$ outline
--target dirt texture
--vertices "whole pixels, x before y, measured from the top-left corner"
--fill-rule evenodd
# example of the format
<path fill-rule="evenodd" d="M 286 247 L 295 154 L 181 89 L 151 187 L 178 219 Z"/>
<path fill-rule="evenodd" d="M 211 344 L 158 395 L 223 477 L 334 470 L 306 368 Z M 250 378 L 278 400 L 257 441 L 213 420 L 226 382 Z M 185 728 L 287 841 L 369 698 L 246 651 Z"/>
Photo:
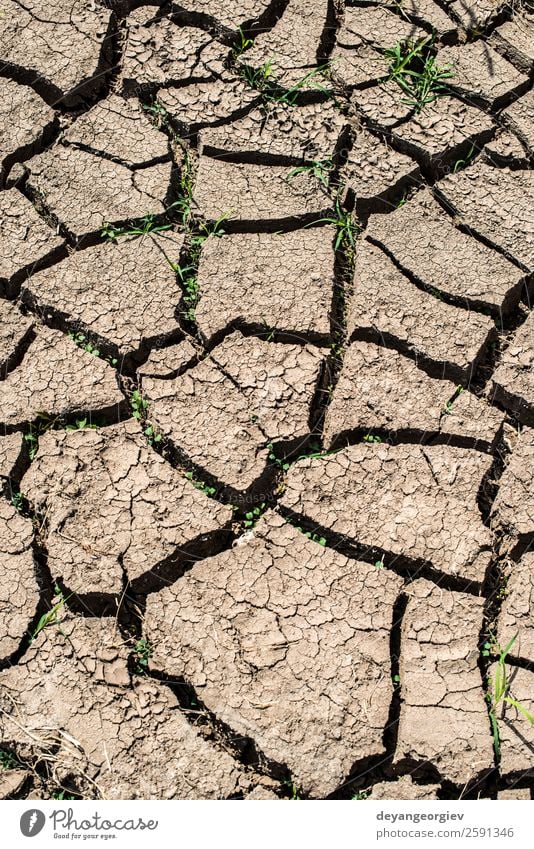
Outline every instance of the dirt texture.
<path fill-rule="evenodd" d="M 127 650 L 113 618 L 91 619 L 61 617 L 57 626 L 41 634 L 25 655 L 19 672 L 17 668 L 0 673 L 1 708 L 0 727 L 3 739 L 28 749 L 28 736 L 20 728 L 29 725 L 33 730 L 33 752 L 52 753 L 55 776 L 60 784 L 74 774 L 86 794 L 96 788 L 106 798 L 210 799 L 231 797 L 250 783 L 229 755 L 215 749 L 197 733 L 181 712 L 177 700 L 165 686 L 155 681 L 142 680 L 131 684 L 127 664 Z"/>
<path fill-rule="evenodd" d="M 104 429 L 48 432 L 40 439 L 37 457 L 22 481 L 23 490 L 45 522 L 49 568 L 55 578 L 62 578 L 69 589 L 77 593 L 121 593 L 123 572 L 130 581 L 148 574 L 168 558 L 179 559 L 181 551 L 186 545 L 199 537 L 221 529 L 231 518 L 231 510 L 209 500 L 147 445 L 138 422 L 131 421 Z"/>
<path fill-rule="evenodd" d="M 530 91 L 509 106 L 503 113 L 504 118 L 512 129 L 527 148 L 531 155 L 534 151 L 534 94 Z"/>
<path fill-rule="evenodd" d="M 417 801 L 534 797 L 534 475 L 534 181 L 534 14 L 525 0 L 182 0 L 0 0 L 0 798 L 32 800 L 171 799 Z"/>
<path fill-rule="evenodd" d="M 481 581 L 490 559 L 491 533 L 482 523 L 476 500 L 481 480 L 490 465 L 488 457 L 462 448 L 438 446 L 362 444 L 352 446 L 325 458 L 299 460 L 290 469 L 281 503 L 291 511 L 338 535 L 356 540 L 366 546 L 378 546 L 395 557 L 428 561 L 448 575 L 460 575 L 469 580 Z"/>
<path fill-rule="evenodd" d="M 21 313 L 13 303 L 0 299 L 0 378 L 4 379 L 12 366 L 17 359 L 21 350 L 29 340 L 33 324 L 32 318 Z"/>
<path fill-rule="evenodd" d="M 325 82 L 324 78 L 317 74 L 316 69 L 322 67 L 326 59 L 321 49 L 321 41 L 324 29 L 329 16 L 329 7 L 328 0 L 316 0 L 313 6 L 304 0 L 293 0 L 275 26 L 269 31 L 258 35 L 251 49 L 244 54 L 241 61 L 253 68 L 258 68 L 270 61 L 272 67 L 272 73 L 278 82 L 287 88 L 300 83 L 303 79 L 309 77 L 302 86 L 305 90 Z"/>
<path fill-rule="evenodd" d="M 534 316 L 530 313 L 526 320 L 517 330 L 510 340 L 504 351 L 493 378 L 493 386 L 495 397 L 502 403 L 514 411 L 520 419 L 527 424 L 534 425 Z"/>
<path fill-rule="evenodd" d="M 51 230 L 39 215 L 32 205 L 17 189 L 13 188 L 0 194 L 0 214 L 2 222 L 2 239 L 0 243 L 0 294 L 5 297 L 16 293 L 15 284 L 26 277 L 28 273 L 39 267 L 39 263 L 47 257 L 53 255 L 63 243 L 62 239 Z"/>
<path fill-rule="evenodd" d="M 39 587 L 36 580 L 32 547 L 33 534 L 31 521 L 20 516 L 12 505 L 3 500 L 0 504 L 0 547 L 2 566 L 2 579 L 0 583 L 0 603 L 3 615 L 0 624 L 0 650 L 2 658 L 8 657 L 17 650 L 35 613 L 39 597 Z"/>
<path fill-rule="evenodd" d="M 21 364 L 11 372 L 0 384 L 0 418 L 5 426 L 19 425 L 25 422 L 30 422 L 40 414 L 46 414 L 52 418 L 87 413 L 118 411 L 118 407 L 125 401 L 118 387 L 115 370 L 104 361 L 80 348 L 70 339 L 60 332 L 43 326 L 37 331 L 35 340 L 29 347 Z"/>
<path fill-rule="evenodd" d="M 401 694 L 402 702 L 395 759 L 434 763 L 441 774 L 458 784 L 466 783 L 493 766 L 493 750 L 488 730 L 488 717 L 481 685 L 477 645 L 482 619 L 483 600 L 464 593 L 447 591 L 424 580 L 417 580 L 409 589 L 409 599 L 403 624 L 403 636 L 400 663 Z"/>
<path fill-rule="evenodd" d="M 312 398 L 318 381 L 322 360 L 320 352 L 311 346 L 279 345 L 236 333 L 227 337 L 211 356 L 174 378 L 142 378 L 142 391 L 148 402 L 150 417 L 164 435 L 194 463 L 223 484 L 237 491 L 246 491 L 261 476 L 268 458 L 268 444 L 275 442 L 302 440 L 309 434 L 309 415 Z M 177 367 L 183 358 L 179 345 L 177 351 Z"/>
<path fill-rule="evenodd" d="M 534 15 L 525 9 L 521 15 L 514 19 L 507 21 L 495 30 L 489 40 L 497 50 L 505 56 L 527 75 L 534 66 Z"/>
<path fill-rule="evenodd" d="M 268 758 L 287 763 L 305 791 L 326 795 L 344 778 L 356 758 L 383 753 L 382 730 L 387 717 L 392 688 L 390 676 L 382 674 L 389 664 L 388 635 L 400 579 L 316 545 L 278 517 L 270 513 L 230 551 L 195 566 L 183 580 L 149 600 L 146 617 L 149 635 L 155 646 L 153 664 L 172 674 L 184 675 L 193 682 L 204 703 L 240 733 L 254 738 Z"/>
<path fill-rule="evenodd" d="M 22 448 L 23 438 L 21 434 L 15 432 L 0 437 L 0 477 L 5 479 L 9 478 L 13 470 Z"/>
<path fill-rule="evenodd" d="M 165 110 L 179 129 L 181 137 L 188 138 L 195 135 L 200 129 L 238 118 L 259 100 L 259 93 L 248 87 L 242 79 L 226 71 L 218 78 L 203 82 L 193 82 L 187 85 L 162 88 L 157 92 L 157 104 Z"/>
<path fill-rule="evenodd" d="M 313 183 L 305 173 L 289 177 L 291 169 L 286 166 L 266 166 L 237 163 L 201 156 L 195 188 L 194 203 L 200 214 L 207 219 L 215 221 L 225 216 L 244 224 L 273 224 L 277 226 L 297 225 L 303 219 L 319 219 L 325 215 L 331 206 L 331 201 L 325 188 L 317 181 Z"/>
<path fill-rule="evenodd" d="M 437 798 L 438 785 L 427 784 L 421 785 L 416 784 L 409 775 L 404 776 L 393 782 L 383 782 L 375 784 L 368 798 L 375 800 L 428 800 Z"/>
<path fill-rule="evenodd" d="M 429 190 L 424 190 L 389 216 L 378 216 L 370 221 L 367 232 L 369 239 L 381 246 L 406 273 L 416 279 L 421 286 L 430 291 L 436 291 L 475 308 L 494 308 L 505 313 L 516 305 L 521 295 L 523 274 L 508 261 L 455 227 L 450 217 L 434 199 Z"/>
<path fill-rule="evenodd" d="M 500 706 L 498 712 L 498 722 L 501 745 L 501 770 L 504 775 L 532 777 L 533 766 L 532 761 L 532 749 L 534 745 L 534 727 L 520 710 L 513 705 L 506 703 Z M 534 710 L 533 687 L 533 671 L 514 666 L 511 672 L 509 692 L 511 698 L 520 704 L 528 713 L 532 714 Z M 494 667 L 490 671 L 492 676 L 496 675 Z"/>
<path fill-rule="evenodd" d="M 330 334 L 330 314 L 334 283 L 334 228 L 311 228 L 296 233 L 276 234 L 265 233 L 232 235 L 207 241 L 203 249 L 198 272 L 200 300 L 195 313 L 200 333 L 207 340 L 230 325 L 241 323 L 263 327 L 267 336 L 272 328 L 299 337 L 326 340 Z M 260 287 L 253 285 L 260 275 L 262 282 Z"/>
<path fill-rule="evenodd" d="M 385 144 L 361 128 L 358 128 L 346 162 L 341 172 L 341 180 L 347 194 L 347 199 L 355 203 L 357 211 L 362 212 L 388 208 L 390 204 L 390 200 L 406 188 L 418 183 L 420 175 L 419 169 L 413 160 Z"/>
<path fill-rule="evenodd" d="M 461 151 L 487 138 L 493 129 L 493 123 L 490 117 L 475 107 L 451 97 L 442 97 L 398 127 L 394 129 L 392 134 L 399 146 L 416 159 L 421 161 L 427 168 L 441 169 L 460 159 Z"/>
<path fill-rule="evenodd" d="M 528 86 L 528 78 L 488 45 L 478 40 L 469 44 L 445 47 L 438 51 L 436 61 L 439 66 L 453 69 L 454 75 L 450 82 L 451 86 L 465 97 L 484 105 L 496 108 L 505 104 L 512 95 L 522 93 Z"/>
<path fill-rule="evenodd" d="M 258 22 L 266 12 L 270 4 L 268 0 L 225 0 L 224 5 L 217 0 L 180 0 L 179 7 L 186 10 L 194 15 L 206 16 L 221 27 L 233 33 L 239 27 Z"/>
<path fill-rule="evenodd" d="M 348 306 L 347 327 L 350 336 L 366 338 L 370 336 L 412 354 L 416 359 L 429 360 L 464 380 L 493 337 L 493 323 L 489 317 L 469 310 L 461 310 L 430 293 L 415 286 L 395 265 L 381 249 L 367 242 L 361 242 L 356 256 L 354 270 L 354 294 Z M 380 286 L 375 285 L 380 279 Z"/>
<path fill-rule="evenodd" d="M 13 80 L 1 78 L 0 83 L 0 119 L 1 123 L 0 138 L 0 180 L 3 180 L 9 171 L 12 163 L 29 157 L 35 151 L 37 144 L 52 128 L 55 123 L 55 113 L 30 87 L 16 84 Z"/>
<path fill-rule="evenodd" d="M 111 66 L 110 59 L 112 24 L 112 15 L 98 4 L 88 4 L 83 0 L 25 0 L 24 5 L 16 0 L 1 0 L 0 5 L 1 60 L 3 65 L 21 74 L 27 82 L 36 86 L 43 97 L 54 106 L 58 102 L 68 106 L 77 105 L 83 97 L 97 92 L 102 86 Z"/>
<path fill-rule="evenodd" d="M 461 222 L 501 250 L 524 269 L 531 272 L 534 268 L 534 251 L 533 218 L 531 200 L 534 189 L 534 178 L 531 171 L 515 171 L 492 167 L 490 163 L 478 162 L 470 168 L 447 177 L 438 186 L 445 199 L 457 213 Z"/>
<path fill-rule="evenodd" d="M 233 123 L 202 130 L 199 139 L 199 152 L 209 156 L 223 158 L 229 154 L 238 154 L 244 157 L 251 157 L 258 154 L 297 160 L 294 164 L 298 164 L 303 160 L 327 160 L 332 158 L 340 134 L 345 124 L 343 117 L 333 104 L 316 103 L 297 109 L 290 105 L 275 103 L 266 115 L 264 108 L 257 107 Z"/>
<path fill-rule="evenodd" d="M 529 534 L 534 532 L 534 479 L 532 475 L 532 461 L 534 453 L 534 430 L 530 428 L 524 428 L 509 458 L 501 478 L 501 485 L 493 506 L 494 521 L 508 529 L 513 535 L 520 534 Z"/>
<path fill-rule="evenodd" d="M 505 646 L 516 636 L 516 640 L 512 646 L 511 651 L 512 655 L 528 658 L 532 657 L 534 650 L 534 552 L 527 552 L 511 570 L 506 584 L 506 596 L 503 603 L 499 620 L 499 632 L 498 636 L 500 645 Z"/>
<path fill-rule="evenodd" d="M 324 437 L 326 448 L 338 444 L 353 431 L 413 431 L 420 434 L 445 433 L 457 438 L 485 442 L 492 446 L 504 418 L 503 414 L 469 392 L 463 392 L 455 399 L 457 388 L 451 381 L 431 378 L 414 363 L 394 350 L 365 342 L 354 342 L 346 352 L 342 369 L 326 414 Z"/>
<path fill-rule="evenodd" d="M 113 95 L 92 108 L 89 112 L 82 114 L 70 127 L 63 138 L 67 142 L 97 155 L 112 158 L 131 168 L 145 166 L 169 158 L 169 149 L 167 137 L 156 129 L 150 121 L 147 113 L 134 98 L 126 99 Z"/>
<path fill-rule="evenodd" d="M 23 298 L 37 305 L 38 310 L 68 322 L 71 328 L 83 329 L 103 339 L 121 353 L 135 350 L 157 338 L 163 338 L 179 330 L 174 315 L 180 297 L 179 290 L 169 260 L 176 261 L 183 243 L 182 235 L 165 233 L 137 239 L 123 239 L 115 243 L 105 242 L 83 251 L 72 253 L 66 261 L 35 275 L 23 287 Z M 124 298 L 125 280 L 129 281 L 129 298 Z"/>
<path fill-rule="evenodd" d="M 33 158 L 29 163 L 28 187 L 42 202 L 58 222 L 66 227 L 70 233 L 79 236 L 99 232 L 106 222 L 122 222 L 128 219 L 140 218 L 148 213 L 161 214 L 165 211 L 171 173 L 171 162 L 161 163 L 145 169 L 134 171 L 123 165 L 85 150 L 60 144 L 41 155 Z"/>
<path fill-rule="evenodd" d="M 217 57 L 224 58 L 224 48 L 222 44 L 217 45 L 208 33 L 194 27 L 178 27 L 167 17 L 158 15 L 158 10 L 152 6 L 143 6 L 131 13 L 127 21 L 127 34 L 121 75 L 122 89 L 128 93 L 144 89 L 150 89 L 158 85 L 196 80 L 209 79 L 212 75 L 210 64 L 218 65 Z"/>

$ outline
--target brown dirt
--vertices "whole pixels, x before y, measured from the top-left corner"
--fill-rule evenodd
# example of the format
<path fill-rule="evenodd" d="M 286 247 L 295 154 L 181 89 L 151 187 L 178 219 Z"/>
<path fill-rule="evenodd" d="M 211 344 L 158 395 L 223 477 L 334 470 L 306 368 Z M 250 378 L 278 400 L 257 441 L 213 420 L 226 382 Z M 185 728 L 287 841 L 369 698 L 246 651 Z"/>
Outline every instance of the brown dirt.
<path fill-rule="evenodd" d="M 371 0 L 361 3 L 325 0 L 191 0 L 143 5 L 133 0 L 0 0 L 0 232 L 0 797 L 38 800 L 56 797 L 273 800 L 291 798 L 401 800 L 530 798 L 534 791 L 534 727 L 521 708 L 534 714 L 534 526 L 533 121 L 534 17 L 523 4 L 468 0 Z M 453 73 L 429 103 L 418 105 L 392 74 L 386 52 L 403 40 L 426 39 L 410 70 L 433 60 Z M 507 699 L 493 704 L 495 665 L 506 644 Z"/>

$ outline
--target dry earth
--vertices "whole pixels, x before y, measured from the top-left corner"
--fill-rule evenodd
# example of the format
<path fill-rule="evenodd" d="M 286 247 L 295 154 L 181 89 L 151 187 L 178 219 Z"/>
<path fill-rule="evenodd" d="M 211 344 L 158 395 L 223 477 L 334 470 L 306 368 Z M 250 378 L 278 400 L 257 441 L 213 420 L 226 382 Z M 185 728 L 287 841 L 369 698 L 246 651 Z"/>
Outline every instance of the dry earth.
<path fill-rule="evenodd" d="M 0 0 L 0 795 L 5 798 L 344 799 L 529 798 L 534 782 L 534 537 L 534 176 L 534 9 L 522 0 L 185 0 L 142 4 L 142 0 Z M 443 74 L 421 101 L 407 90 L 416 78 L 392 72 L 391 48 L 414 53 L 407 70 Z M 493 676 L 504 666 L 508 689 L 496 697 Z"/>

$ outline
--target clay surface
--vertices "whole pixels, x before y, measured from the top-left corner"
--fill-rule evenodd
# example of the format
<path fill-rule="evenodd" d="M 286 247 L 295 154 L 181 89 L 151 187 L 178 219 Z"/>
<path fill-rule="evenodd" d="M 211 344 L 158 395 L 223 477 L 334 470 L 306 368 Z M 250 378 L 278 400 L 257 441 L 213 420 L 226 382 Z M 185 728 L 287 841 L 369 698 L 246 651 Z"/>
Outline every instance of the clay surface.
<path fill-rule="evenodd" d="M 491 534 L 482 522 L 476 501 L 478 487 L 489 466 L 488 457 L 465 449 L 442 446 L 358 444 L 329 456 L 301 460 L 291 467 L 282 504 L 290 510 L 335 533 L 365 546 L 378 546 L 390 552 L 393 557 L 408 557 L 414 560 L 427 560 L 448 574 L 458 574 L 470 580 L 482 580 L 490 558 Z M 444 510 L 457 519 L 445 524 L 441 517 Z M 339 508 L 342 503 L 349 508 L 340 513 Z"/>
<path fill-rule="evenodd" d="M 35 275 L 23 288 L 23 296 L 43 310 L 49 310 L 67 318 L 74 324 L 103 338 L 123 353 L 139 347 L 147 340 L 165 336 L 177 330 L 174 313 L 180 299 L 180 293 L 169 260 L 176 261 L 183 243 L 183 236 L 164 233 L 160 235 L 122 239 L 116 243 L 105 242 L 84 251 L 74 253 L 63 263 Z M 124 287 L 127 279 L 130 297 L 124 299 Z"/>
<path fill-rule="evenodd" d="M 401 693 L 403 702 L 400 719 L 396 755 L 398 761 L 409 758 L 417 762 L 430 761 L 439 765 L 440 773 L 459 783 L 468 782 L 493 765 L 493 747 L 477 661 L 478 657 L 477 644 L 482 617 L 482 599 L 465 594 L 447 591 L 420 579 L 410 587 L 408 604 L 403 624 L 403 645 L 400 662 Z"/>
<path fill-rule="evenodd" d="M 533 680 L 534 648 L 534 304 L 533 131 L 534 15 L 522 0 L 0 0 L 0 797 L 40 805 L 40 800 L 161 799 L 417 801 L 528 798 L 534 794 Z M 501 653 L 508 689 L 494 702 L 495 666 Z"/>
<path fill-rule="evenodd" d="M 131 421 L 124 424 L 92 430 L 66 431 L 49 431 L 40 439 L 37 457 L 22 482 L 22 489 L 40 515 L 46 516 L 49 568 L 56 578 L 62 577 L 70 590 L 79 593 L 104 592 L 118 593 L 121 589 L 123 569 L 130 580 L 146 574 L 168 557 L 179 558 L 181 548 L 198 537 L 221 528 L 230 519 L 231 511 L 211 501 L 146 445 L 139 423 Z"/>
<path fill-rule="evenodd" d="M 242 734 L 253 735 L 270 758 L 288 763 L 306 792 L 325 794 L 337 785 L 356 758 L 383 752 L 382 733 L 392 689 L 390 677 L 382 674 L 383 664 L 388 665 L 387 635 L 401 579 L 363 563 L 353 562 L 314 543 L 273 514 L 266 515 L 251 535 L 233 550 L 194 567 L 185 580 L 167 589 L 148 603 L 147 618 L 150 637 L 155 646 L 154 664 L 172 674 L 183 674 L 194 683 L 206 704 Z"/>

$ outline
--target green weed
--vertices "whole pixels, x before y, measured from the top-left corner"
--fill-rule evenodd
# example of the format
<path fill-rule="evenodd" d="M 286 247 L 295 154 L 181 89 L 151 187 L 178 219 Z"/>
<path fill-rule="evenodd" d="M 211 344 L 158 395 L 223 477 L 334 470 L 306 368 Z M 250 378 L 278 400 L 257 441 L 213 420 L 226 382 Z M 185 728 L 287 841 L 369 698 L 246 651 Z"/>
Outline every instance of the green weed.
<path fill-rule="evenodd" d="M 148 440 L 149 444 L 153 445 L 159 443 L 162 439 L 162 435 L 156 431 L 153 425 L 147 422 L 147 426 L 144 429 L 144 433 Z"/>
<path fill-rule="evenodd" d="M 132 417 L 137 420 L 140 421 L 144 415 L 148 406 L 148 401 L 142 397 L 141 393 L 137 389 L 132 392 L 131 403 Z"/>
<path fill-rule="evenodd" d="M 152 105 L 142 104 L 142 108 L 152 119 L 158 130 L 167 125 L 168 121 L 168 111 L 163 105 L 155 101 Z"/>
<path fill-rule="evenodd" d="M 78 347 L 96 357 L 100 357 L 101 353 L 100 349 L 91 343 L 87 336 L 80 332 L 75 333 L 70 331 L 67 335 Z M 116 365 L 118 361 L 117 358 L 107 357 L 106 359 L 112 366 Z"/>
<path fill-rule="evenodd" d="M 314 79 L 318 76 L 325 76 L 329 71 L 329 66 L 327 64 L 313 69 L 285 92 L 274 91 L 269 94 L 269 99 L 279 103 L 295 106 L 298 98 L 299 92 L 311 83 L 310 87 L 324 94 L 330 98 L 333 94 L 331 90 L 327 89 Z"/>
<path fill-rule="evenodd" d="M 133 659 L 133 670 L 137 675 L 146 674 L 148 667 L 150 658 L 153 652 L 151 644 L 146 638 L 143 637 L 137 640 L 131 653 L 132 661 Z"/>
<path fill-rule="evenodd" d="M 194 185 L 194 162 L 189 151 L 186 148 L 184 143 L 180 142 L 183 152 L 183 159 L 180 174 L 180 187 L 181 197 L 173 203 L 169 209 L 176 209 L 180 215 L 182 228 L 188 230 L 192 216 L 193 195 Z"/>
<path fill-rule="evenodd" d="M 333 169 L 333 164 L 332 159 L 327 159 L 325 160 L 312 160 L 309 164 L 293 168 L 287 175 L 287 180 L 290 180 L 300 174 L 307 173 L 317 179 L 323 186 L 327 187 L 329 182 L 330 175 Z"/>
<path fill-rule="evenodd" d="M 215 496 L 217 491 L 215 487 L 209 485 L 200 480 L 195 478 L 193 472 L 189 471 L 190 472 L 185 472 L 185 477 L 192 483 L 194 487 L 208 496 L 211 497 Z"/>
<path fill-rule="evenodd" d="M 328 64 L 313 69 L 304 76 L 288 89 L 284 89 L 276 83 L 271 81 L 273 69 L 273 62 L 269 60 L 257 69 L 247 65 L 240 66 L 240 74 L 249 86 L 259 91 L 265 104 L 276 103 L 296 106 L 299 94 L 303 88 L 309 87 L 322 93 L 329 97 L 333 97 L 333 92 L 316 81 L 317 76 L 326 77 L 330 70 Z"/>
<path fill-rule="evenodd" d="M 142 395 L 137 388 L 132 393 L 130 404 L 133 418 L 140 422 L 143 421 L 145 425 L 143 431 L 150 445 L 161 442 L 162 438 L 161 434 L 157 432 L 153 425 L 146 418 L 146 414 L 149 404 L 147 400 Z"/>
<path fill-rule="evenodd" d="M 365 800 L 367 799 L 369 795 L 369 791 L 367 790 L 363 790 L 365 791 L 360 791 L 351 797 L 351 800 Z"/>
<path fill-rule="evenodd" d="M 292 526 L 301 533 L 309 539 L 318 544 L 324 547 L 327 543 L 327 539 L 314 532 L 305 531 L 302 526 L 298 525 L 296 521 L 288 517 L 285 521 Z"/>
<path fill-rule="evenodd" d="M 253 39 L 246 37 L 241 27 L 239 27 L 238 31 L 238 35 L 235 43 L 231 51 L 231 57 L 233 61 L 236 61 L 245 51 L 251 47 L 254 43 Z"/>
<path fill-rule="evenodd" d="M 40 618 L 34 631 L 30 636 L 30 642 L 33 642 L 41 631 L 48 627 L 59 623 L 58 613 L 64 606 L 72 594 L 66 597 L 63 594 L 59 587 L 56 584 L 55 589 L 55 593 L 59 600 L 52 608 L 44 613 Z"/>
<path fill-rule="evenodd" d="M 362 437 L 362 441 L 366 443 L 380 443 L 382 442 L 382 438 L 376 435 L 370 434 L 371 433 L 367 434 Z"/>
<path fill-rule="evenodd" d="M 500 735 L 496 712 L 499 705 L 508 705 L 514 708 L 528 720 L 534 726 L 534 716 L 519 702 L 510 695 L 510 687 L 511 683 L 508 677 L 506 659 L 518 636 L 517 633 L 502 650 L 496 643 L 491 642 L 485 643 L 482 652 L 484 656 L 498 655 L 493 679 L 488 678 L 488 691 L 486 697 L 493 736 L 495 752 L 498 758 L 500 757 Z"/>
<path fill-rule="evenodd" d="M 313 223 L 326 223 L 333 224 L 336 228 L 337 232 L 334 247 L 336 251 L 341 247 L 350 252 L 354 251 L 356 244 L 356 237 L 359 231 L 358 225 L 353 221 L 352 213 L 342 208 L 339 196 L 335 201 L 334 215 L 322 218 Z"/>
<path fill-rule="evenodd" d="M 30 461 L 34 459 L 37 453 L 38 447 L 38 439 L 35 433 L 30 430 L 30 432 L 24 435 L 24 439 L 27 443 L 29 447 L 29 455 Z"/>
<path fill-rule="evenodd" d="M 24 434 L 23 438 L 28 446 L 30 460 L 34 459 L 37 453 L 38 447 L 39 436 L 52 427 L 60 420 L 56 417 L 51 417 L 46 413 L 42 412 L 37 415 L 35 420 L 30 424 L 28 433 Z"/>
<path fill-rule="evenodd" d="M 172 265 L 183 293 L 183 297 L 180 309 L 180 315 L 187 321 L 194 322 L 196 318 L 196 308 L 200 295 L 200 291 L 197 276 L 197 271 L 202 245 L 210 237 L 220 238 L 225 232 L 223 224 L 232 214 L 228 212 L 221 215 L 215 222 L 199 222 L 197 232 L 190 236 L 190 246 L 189 255 L 190 263 L 186 266 L 181 266 L 177 263 Z"/>
<path fill-rule="evenodd" d="M 73 795 L 69 795 L 67 790 L 61 789 L 62 790 L 57 790 L 52 793 L 52 798 L 55 800 L 65 801 L 66 800 L 77 800 L 79 797 Z"/>
<path fill-rule="evenodd" d="M 251 528 L 255 525 L 265 509 L 267 503 L 263 502 L 262 503 L 254 507 L 249 511 L 245 513 L 244 526 L 246 528 Z"/>
<path fill-rule="evenodd" d="M 20 761 L 10 752 L 6 749 L 0 748 L 0 769 L 7 770 L 14 769 L 22 765 Z"/>
<path fill-rule="evenodd" d="M 265 64 L 257 68 L 253 68 L 247 65 L 242 65 L 240 69 L 240 73 L 243 78 L 250 87 L 256 89 L 263 94 L 266 90 L 268 85 L 268 81 L 271 75 L 272 69 L 272 62 L 268 60 Z"/>
<path fill-rule="evenodd" d="M 82 419 L 77 419 L 74 424 L 70 424 L 66 425 L 66 430 L 73 431 L 83 429 L 98 429 L 98 425 L 91 423 L 89 423 L 87 418 Z"/>
<path fill-rule="evenodd" d="M 100 350 L 96 347 L 88 340 L 87 336 L 82 333 L 69 332 L 67 335 L 77 346 L 96 357 L 100 356 Z"/>
<path fill-rule="evenodd" d="M 395 82 L 407 96 L 400 101 L 419 111 L 450 91 L 447 81 L 453 77 L 454 73 L 451 66 L 441 68 L 437 65 L 435 57 L 430 53 L 425 53 L 425 49 L 432 41 L 432 37 L 428 36 L 415 42 L 410 40 L 398 42 L 395 46 L 384 51 L 384 56 L 388 62 L 389 78 Z"/>
<path fill-rule="evenodd" d="M 294 783 L 288 780 L 281 782 L 289 789 L 290 795 L 290 800 L 301 800 L 299 789 Z"/>
<path fill-rule="evenodd" d="M 278 457 L 275 453 L 273 443 L 269 443 L 267 446 L 269 453 L 268 457 L 270 461 L 276 465 L 282 471 L 287 471 L 290 467 L 290 463 L 287 462 Z"/>
<path fill-rule="evenodd" d="M 116 226 L 105 222 L 101 231 L 101 236 L 110 241 L 116 240 L 120 237 L 131 236 L 139 236 L 146 235 L 150 233 L 158 233 L 166 231 L 172 228 L 171 223 L 163 224 L 158 224 L 154 214 L 147 214 L 141 220 L 141 226 L 132 225 Z"/>
<path fill-rule="evenodd" d="M 19 513 L 23 511 L 24 507 L 24 497 L 20 491 L 12 492 L 11 501 L 12 505 Z"/>
<path fill-rule="evenodd" d="M 472 143 L 464 158 L 458 159 L 454 164 L 452 169 L 452 173 L 456 173 L 460 170 L 466 167 L 471 163 L 474 158 L 476 154 L 477 149 L 474 143 Z"/>

